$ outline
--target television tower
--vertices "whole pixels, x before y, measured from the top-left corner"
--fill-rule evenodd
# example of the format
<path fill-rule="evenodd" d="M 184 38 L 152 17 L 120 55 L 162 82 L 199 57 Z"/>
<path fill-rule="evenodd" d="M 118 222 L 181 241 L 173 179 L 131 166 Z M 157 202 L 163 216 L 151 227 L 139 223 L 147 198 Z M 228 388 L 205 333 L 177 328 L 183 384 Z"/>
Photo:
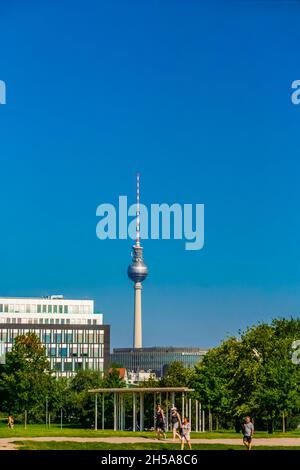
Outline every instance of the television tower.
<path fill-rule="evenodd" d="M 136 179 L 136 240 L 132 254 L 133 261 L 129 266 L 127 272 L 129 277 L 134 283 L 134 327 L 133 348 L 142 348 L 142 300 L 141 295 L 142 287 L 142 283 L 146 278 L 148 274 L 148 270 L 143 260 L 143 249 L 140 243 L 140 176 L 137 172 Z"/>

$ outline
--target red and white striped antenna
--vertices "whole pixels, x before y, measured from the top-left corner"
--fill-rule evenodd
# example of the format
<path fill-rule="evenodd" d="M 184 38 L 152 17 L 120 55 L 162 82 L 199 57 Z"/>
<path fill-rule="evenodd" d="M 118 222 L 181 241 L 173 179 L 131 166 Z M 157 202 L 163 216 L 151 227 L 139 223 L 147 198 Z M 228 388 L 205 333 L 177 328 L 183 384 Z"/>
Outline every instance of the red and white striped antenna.
<path fill-rule="evenodd" d="M 136 178 L 136 246 L 140 247 L 140 175 L 137 171 Z"/>

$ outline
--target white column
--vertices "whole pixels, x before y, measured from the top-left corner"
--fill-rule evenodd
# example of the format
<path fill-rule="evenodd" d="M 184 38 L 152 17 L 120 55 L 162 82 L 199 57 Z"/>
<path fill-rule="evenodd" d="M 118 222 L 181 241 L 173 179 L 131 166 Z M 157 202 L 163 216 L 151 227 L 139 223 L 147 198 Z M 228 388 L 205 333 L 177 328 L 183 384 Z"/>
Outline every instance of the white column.
<path fill-rule="evenodd" d="M 142 307 L 141 294 L 142 286 L 141 282 L 136 282 L 134 285 L 134 293 L 135 291 L 134 300 L 134 348 L 142 348 Z"/>
<path fill-rule="evenodd" d="M 118 430 L 117 429 L 117 395 L 115 391 L 114 393 L 114 431 Z"/>
<path fill-rule="evenodd" d="M 140 392 L 140 431 L 143 431 L 144 429 L 144 393 L 142 392 Z"/>
<path fill-rule="evenodd" d="M 136 429 L 136 394 L 137 393 L 133 392 L 133 430 L 135 433 Z"/>

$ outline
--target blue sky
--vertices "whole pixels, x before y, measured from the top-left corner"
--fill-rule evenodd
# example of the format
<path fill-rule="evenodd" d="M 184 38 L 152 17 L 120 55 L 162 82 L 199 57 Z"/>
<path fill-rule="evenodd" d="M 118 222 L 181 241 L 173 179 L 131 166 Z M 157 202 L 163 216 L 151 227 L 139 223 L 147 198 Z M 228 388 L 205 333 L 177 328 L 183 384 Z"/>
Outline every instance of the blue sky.
<path fill-rule="evenodd" d="M 95 298 L 97 307 L 111 326 L 111 346 L 129 346 L 132 342 L 133 288 L 126 274 L 132 244 L 130 240 L 101 241 L 96 238 L 96 207 L 103 202 L 116 203 L 119 195 L 125 194 L 134 203 L 136 170 L 141 172 L 141 195 L 144 203 L 205 203 L 205 248 L 200 251 L 185 251 L 183 241 L 144 241 L 144 256 L 150 272 L 143 289 L 143 321 L 144 345 L 180 345 L 208 347 L 217 344 L 222 338 L 258 321 L 268 321 L 275 316 L 300 315 L 299 129 L 300 106 L 291 105 L 291 82 L 300 78 L 299 51 L 299 2 L 261 1 L 202 1 L 60 1 L 23 2 L 14 0 L 0 3 L 1 26 L 0 33 L 1 54 L 0 77 L 7 85 L 7 105 L 0 107 L 0 156 L 1 168 L 0 203 L 1 218 L 0 251 L 0 295 L 34 296 L 61 293 L 68 297 Z"/>

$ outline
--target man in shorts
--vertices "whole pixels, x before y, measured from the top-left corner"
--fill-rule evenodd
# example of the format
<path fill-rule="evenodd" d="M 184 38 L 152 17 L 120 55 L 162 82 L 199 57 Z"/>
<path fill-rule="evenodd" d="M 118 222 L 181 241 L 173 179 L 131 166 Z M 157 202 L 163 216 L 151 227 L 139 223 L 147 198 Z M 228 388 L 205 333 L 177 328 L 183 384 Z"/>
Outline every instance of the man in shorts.
<path fill-rule="evenodd" d="M 248 450 L 250 451 L 252 446 L 252 439 L 254 431 L 254 426 L 252 422 L 251 423 L 251 419 L 248 415 L 245 419 L 245 421 L 242 426 L 243 430 L 243 443 L 247 449 Z"/>

